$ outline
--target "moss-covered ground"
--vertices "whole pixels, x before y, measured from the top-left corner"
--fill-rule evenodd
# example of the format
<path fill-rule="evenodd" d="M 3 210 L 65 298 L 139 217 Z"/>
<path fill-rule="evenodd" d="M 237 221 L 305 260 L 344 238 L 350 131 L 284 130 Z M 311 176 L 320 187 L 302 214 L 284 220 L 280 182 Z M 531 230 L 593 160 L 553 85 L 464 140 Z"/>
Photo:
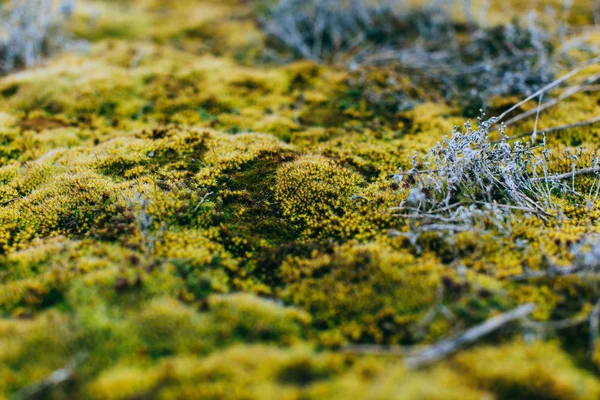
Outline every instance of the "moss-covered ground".
<path fill-rule="evenodd" d="M 389 178 L 400 168 L 409 169 L 414 151 L 424 154 L 465 119 L 461 108 L 406 76 L 401 87 L 420 102 L 403 112 L 386 102 L 388 77 L 385 67 L 356 70 L 304 61 L 277 63 L 257 23 L 254 2 L 227 0 L 181 0 L 79 1 L 68 31 L 89 43 L 86 52 L 57 54 L 38 68 L 14 72 L 0 80 L 0 398 L 116 399 L 600 399 L 600 354 L 590 354 L 588 317 L 598 298 L 600 282 L 597 275 L 512 279 L 526 268 L 543 272 L 551 261 L 563 267 L 573 261 L 570 246 L 582 237 L 599 231 L 600 201 L 585 208 L 564 200 L 560 224 L 521 214 L 508 234 L 465 232 L 446 238 L 424 236 L 417 247 L 401 235 L 388 235 L 391 230 L 408 233 L 409 225 L 390 210 L 408 196 L 408 189 Z M 494 315 L 532 301 L 537 306 L 529 322 L 540 329 L 504 329 L 426 369 L 407 369 L 401 356 L 355 354 L 361 345 L 422 346 L 447 338 Z M 542 114 L 538 129 L 585 120 L 600 114 L 600 91 L 589 90 L 574 95 Z M 600 129 L 596 124 L 548 135 L 548 147 L 559 152 L 581 146 L 588 160 L 600 142 Z M 575 1 L 570 19 L 574 26 L 591 24 L 590 1 Z M 487 115 L 496 115 L 520 98 L 495 98 Z M 571 171 L 571 161 L 557 156 L 549 162 L 556 173 Z M 510 136 L 533 130 L 532 118 L 509 127 Z M 41 388 L 55 372 L 68 370 L 69 380 Z M 596 176 L 581 176 L 575 183 L 585 188 L 595 184 Z M 583 320 L 552 330 L 552 321 Z M 591 32 L 587 39 L 600 45 L 600 34 Z M 583 76 L 598 72 L 600 67 L 590 67 Z M 500 22 L 511 17 L 491 12 Z M 514 1 L 513 11 L 524 4 Z"/>

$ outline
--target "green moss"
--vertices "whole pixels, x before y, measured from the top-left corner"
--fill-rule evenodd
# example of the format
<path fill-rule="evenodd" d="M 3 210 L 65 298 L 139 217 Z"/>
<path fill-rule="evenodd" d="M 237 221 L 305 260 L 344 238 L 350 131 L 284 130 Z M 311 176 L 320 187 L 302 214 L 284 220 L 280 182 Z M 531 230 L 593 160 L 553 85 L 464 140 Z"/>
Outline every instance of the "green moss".
<path fill-rule="evenodd" d="M 299 339 L 303 334 L 303 330 L 311 321 L 310 315 L 294 308 L 285 308 L 272 301 L 264 300 L 248 294 L 234 294 L 232 295 L 220 295 L 209 298 L 208 306 L 211 312 L 211 325 L 205 334 L 212 335 L 220 343 L 264 341 L 272 341 L 284 344 L 289 344 Z"/>
<path fill-rule="evenodd" d="M 376 399 L 434 399 L 529 398 L 582 399 L 598 397 L 598 350 L 589 355 L 589 319 L 600 285 L 594 274 L 553 277 L 553 269 L 572 265 L 574 243 L 599 231 L 600 201 L 593 198 L 597 176 L 580 176 L 573 188 L 591 201 L 586 204 L 575 193 L 556 197 L 563 217 L 547 222 L 516 212 L 510 229 L 422 235 L 415 248 L 404 213 L 411 180 L 393 181 L 389 175 L 411 169 L 413 153 L 425 154 L 462 122 L 461 109 L 446 103 L 432 84 L 384 65 L 354 70 L 302 61 L 285 64 L 266 49 L 253 1 L 182 0 L 80 1 L 70 28 L 76 37 L 89 39 L 87 52 L 58 54 L 38 68 L 0 77 L 0 329 L 0 400 L 73 364 L 76 378 L 41 392 L 39 398 Z M 529 324 L 515 324 L 431 367 L 417 371 L 406 369 L 401 358 L 347 355 L 341 348 L 349 344 L 394 344 L 422 346 L 452 336 L 503 311 L 531 301 L 537 306 Z M 564 149 L 583 146 L 576 168 L 589 166 L 599 137 L 595 125 L 547 134 L 551 173 L 568 173 L 573 166 Z M 537 131 L 597 116 L 600 110 L 598 93 L 590 90 L 565 99 L 539 116 Z M 563 330 L 545 329 L 533 343 L 514 340 L 529 328 L 563 320 L 584 321 Z M 569 19 L 582 24 L 591 23 L 588 1 L 575 2 Z M 501 113 L 520 99 L 494 98 L 488 115 Z M 509 125 L 508 135 L 532 132 L 534 118 Z M 490 21 L 503 21 L 498 4 L 491 2 Z M 513 280 L 529 270 L 550 276 Z M 580 75 L 582 80 L 599 69 L 593 66 Z M 518 14 L 525 5 L 511 2 Z M 519 111 L 536 109 L 533 101 Z"/>
<path fill-rule="evenodd" d="M 283 279 L 287 284 L 283 293 L 284 298 L 311 313 L 315 324 L 320 330 L 339 330 L 348 340 L 360 342 L 392 343 L 409 342 L 413 339 L 410 326 L 418 320 L 421 313 L 434 303 L 440 267 L 433 262 L 418 265 L 412 255 L 394 251 L 384 245 L 373 244 L 365 245 L 353 245 L 348 244 L 333 250 L 333 254 L 319 254 L 308 260 L 293 258 L 287 260 L 282 267 Z"/>
<path fill-rule="evenodd" d="M 176 301 L 168 299 L 158 299 L 148 304 L 137 317 L 136 328 L 141 341 L 152 356 L 162 356 L 185 352 L 200 353 L 206 352 L 209 342 L 204 339 L 201 334 L 202 321 L 192 308 L 187 307 Z"/>
<path fill-rule="evenodd" d="M 482 385 L 499 393 L 500 398 L 512 398 L 516 396 L 522 396 L 538 399 L 552 398 L 559 399 L 588 399 L 596 398 L 600 389 L 596 380 L 586 373 L 575 368 L 569 358 L 553 344 L 536 343 L 532 344 L 516 343 L 497 348 L 485 347 L 456 357 L 456 362 L 465 372 Z"/>
<path fill-rule="evenodd" d="M 318 230 L 328 223 L 328 219 L 338 216 L 343 215 L 344 209 L 351 201 L 350 197 L 357 192 L 362 180 L 360 176 L 337 165 L 332 161 L 322 157 L 314 156 L 304 156 L 289 164 L 284 165 L 278 170 L 275 188 L 275 198 L 280 201 L 283 212 L 291 221 L 312 230 Z"/>

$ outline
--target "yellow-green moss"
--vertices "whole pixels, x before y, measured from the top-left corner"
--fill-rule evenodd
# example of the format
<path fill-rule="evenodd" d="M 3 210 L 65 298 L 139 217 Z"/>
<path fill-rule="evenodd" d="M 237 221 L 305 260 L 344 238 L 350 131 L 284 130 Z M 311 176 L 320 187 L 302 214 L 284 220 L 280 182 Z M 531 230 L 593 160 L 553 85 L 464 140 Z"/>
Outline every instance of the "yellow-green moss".
<path fill-rule="evenodd" d="M 319 231 L 327 225 L 329 219 L 343 215 L 345 207 L 352 202 L 351 196 L 357 193 L 359 186 L 362 182 L 362 178 L 351 171 L 339 166 L 334 162 L 326 158 L 317 156 L 304 156 L 291 163 L 283 166 L 277 171 L 277 178 L 275 188 L 275 198 L 280 201 L 283 212 L 293 222 L 301 224 L 311 231 Z"/>
<path fill-rule="evenodd" d="M 455 358 L 457 365 L 474 379 L 477 383 L 506 397 L 516 396 L 534 398 L 577 399 L 591 399 L 599 397 L 600 386 L 597 380 L 588 373 L 577 369 L 567 355 L 558 348 L 555 344 L 538 342 L 530 344 L 518 342 L 517 343 L 496 347 L 485 347 L 461 354 Z"/>
<path fill-rule="evenodd" d="M 593 275 L 552 277 L 552 270 L 573 264 L 572 245 L 584 236 L 599 233 L 600 199 L 583 206 L 572 196 L 555 199 L 563 217 L 547 222 L 517 213 L 508 231 L 464 232 L 451 237 L 423 234 L 417 250 L 406 237 L 411 227 L 394 210 L 408 195 L 410 181 L 394 182 L 389 175 L 410 169 L 413 152 L 424 154 L 464 122 L 459 109 L 443 102 L 441 93 L 407 73 L 391 86 L 392 71 L 385 65 L 349 71 L 343 67 L 304 61 L 275 63 L 256 20 L 256 2 L 204 0 L 138 0 L 130 1 L 79 0 L 69 28 L 76 37 L 89 40 L 86 51 L 58 54 L 37 68 L 0 77 L 0 309 L 0 400 L 73 364 L 76 379 L 38 394 L 40 398 L 112 398 L 443 399 L 520 398 L 586 399 L 598 397 L 598 348 L 589 361 L 589 316 L 596 303 L 599 283 Z M 406 370 L 401 358 L 341 355 L 340 347 L 349 343 L 425 345 L 452 335 L 526 301 L 536 303 L 535 324 L 516 325 L 426 370 Z M 599 139 L 597 125 L 548 134 L 549 166 L 553 173 L 568 173 L 573 166 L 563 150 L 581 145 L 586 149 L 575 166 L 588 167 Z M 600 112 L 598 93 L 586 90 L 541 113 L 537 131 L 594 117 Z M 544 327 L 565 319 L 585 322 L 563 330 L 535 331 L 557 342 L 506 341 L 507 337 L 520 336 L 524 327 Z M 569 19 L 576 24 L 590 24 L 589 0 L 575 1 Z M 585 196 L 596 187 L 597 176 L 577 177 L 574 188 Z M 422 102 L 398 104 L 389 87 L 399 87 Z M 531 132 L 534 118 L 510 125 L 508 135 Z M 492 112 L 500 113 L 520 99 L 509 97 L 492 100 Z M 490 2 L 490 21 L 505 18 L 498 2 Z M 512 280 L 527 271 L 550 272 L 548 277 Z M 571 80 L 574 84 L 598 71 L 597 65 Z M 516 15 L 525 6 L 511 0 Z M 559 8 L 564 2 L 554 0 L 545 5 Z M 589 33 L 591 42 L 600 43 L 597 33 Z M 536 109 L 533 101 L 519 111 Z"/>
<path fill-rule="evenodd" d="M 418 264 L 412 255 L 395 251 L 384 245 L 374 243 L 366 245 L 345 245 L 333 250 L 332 254 L 314 254 L 311 260 L 294 258 L 288 259 L 282 267 L 283 279 L 287 284 L 282 296 L 292 303 L 311 312 L 316 325 L 323 329 L 340 331 L 348 340 L 379 343 L 384 342 L 394 343 L 411 340 L 410 326 L 416 322 L 423 311 L 432 306 L 435 300 L 441 266 L 433 261 L 420 260 Z"/>

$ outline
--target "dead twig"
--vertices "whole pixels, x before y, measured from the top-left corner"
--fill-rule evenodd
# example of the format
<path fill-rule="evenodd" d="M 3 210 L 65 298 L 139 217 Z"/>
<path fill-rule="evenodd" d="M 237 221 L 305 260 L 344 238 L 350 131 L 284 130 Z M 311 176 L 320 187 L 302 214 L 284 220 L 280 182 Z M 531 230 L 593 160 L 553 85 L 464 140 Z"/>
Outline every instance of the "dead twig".
<path fill-rule="evenodd" d="M 480 324 L 473 327 L 467 330 L 454 339 L 443 340 L 420 351 L 415 352 L 405 359 L 405 365 L 409 368 L 418 368 L 428 365 L 445 358 L 455 353 L 459 350 L 469 345 L 474 343 L 483 337 L 499 329 L 516 320 L 521 319 L 532 313 L 535 309 L 535 305 L 531 303 L 526 304 L 518 307 L 511 311 L 493 317 Z"/>
<path fill-rule="evenodd" d="M 557 132 L 570 129 L 592 125 L 600 123 L 600 116 L 598 116 L 588 120 L 575 123 L 568 124 L 552 127 L 541 131 L 547 134 Z M 529 132 L 527 133 L 521 134 L 502 139 L 489 142 L 492 144 L 503 142 L 505 140 L 515 140 L 524 138 L 533 135 L 533 132 Z"/>
<path fill-rule="evenodd" d="M 557 97 L 545 103 L 539 107 L 539 112 L 537 108 L 529 110 L 510 119 L 504 123 L 506 127 L 507 126 L 540 112 L 548 109 L 556 105 L 567 98 L 585 89 L 590 85 L 596 82 L 600 77 L 600 73 L 596 73 L 585 79 L 581 84 L 573 86 L 568 88 L 562 93 Z"/>
<path fill-rule="evenodd" d="M 5 206 L 6 206 L 15 201 L 19 199 L 20 198 L 14 198 L 10 199 L 0 203 L 0 206 L 4 207 Z"/>
<path fill-rule="evenodd" d="M 537 331 L 552 331 L 557 330 L 564 329 L 577 326 L 583 324 L 588 320 L 587 315 L 582 317 L 577 317 L 571 318 L 555 321 L 542 321 L 544 322 L 529 320 L 524 320 L 523 325 L 527 328 Z"/>
<path fill-rule="evenodd" d="M 493 203 L 492 202 L 493 206 L 503 208 L 514 210 L 517 210 L 529 213 L 536 214 L 540 214 L 546 217 L 555 218 L 555 216 L 537 208 L 537 209 L 525 207 L 515 206 L 503 204 Z M 475 202 L 476 204 L 485 205 L 490 205 L 490 203 L 482 202 L 478 201 L 479 202 Z"/>
<path fill-rule="evenodd" d="M 87 358 L 87 353 L 82 353 L 77 355 L 63 368 L 56 370 L 46 378 L 23 388 L 14 395 L 15 399 L 23 400 L 28 399 L 48 398 L 49 392 L 50 390 L 66 383 L 74 378 L 76 368 Z"/>
<path fill-rule="evenodd" d="M 584 87 L 582 91 L 586 93 L 590 93 L 600 91 L 600 84 L 592 84 L 594 85 L 589 85 L 585 87 Z"/>
<path fill-rule="evenodd" d="M 596 64 L 600 63 L 600 56 L 591 59 L 583 63 L 578 67 L 570 71 L 561 77 L 555 80 L 534 93 L 505 111 L 496 118 L 495 117 L 494 124 L 495 124 L 501 121 L 509 114 L 523 105 L 556 87 L 570 78 L 579 73 L 588 67 Z"/>
<path fill-rule="evenodd" d="M 214 192 L 207 192 L 196 206 L 194 210 L 194 213 L 198 211 L 199 207 L 203 204 L 210 195 L 214 194 Z"/>
<path fill-rule="evenodd" d="M 530 179 L 530 182 L 536 183 L 540 182 L 544 182 L 548 180 L 562 180 L 575 177 L 577 176 L 584 175 L 592 174 L 600 172 L 600 165 L 595 167 L 591 167 L 562 174 L 548 176 L 546 177 L 534 178 Z"/>
<path fill-rule="evenodd" d="M 129 67 L 131 69 L 135 69 L 140 63 L 144 57 L 145 55 L 144 49 L 140 47 L 141 48 L 137 48 L 131 60 Z"/>

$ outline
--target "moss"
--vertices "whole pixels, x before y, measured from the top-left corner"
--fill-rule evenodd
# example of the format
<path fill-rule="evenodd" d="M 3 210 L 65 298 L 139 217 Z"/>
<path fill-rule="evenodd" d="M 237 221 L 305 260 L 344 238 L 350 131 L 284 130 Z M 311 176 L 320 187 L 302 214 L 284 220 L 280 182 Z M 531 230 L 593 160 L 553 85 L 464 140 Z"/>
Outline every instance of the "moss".
<path fill-rule="evenodd" d="M 554 345 L 541 343 L 527 344 L 518 342 L 498 348 L 485 347 L 456 357 L 457 364 L 484 386 L 489 388 L 500 394 L 501 398 L 510 398 L 516 395 L 532 398 L 581 399 L 596 398 L 600 389 L 597 381 L 585 372 L 578 370 L 563 352 Z"/>
<path fill-rule="evenodd" d="M 56 369 L 61 367 L 73 354 L 70 345 L 73 335 L 69 328 L 70 322 L 68 317 L 63 314 L 55 312 L 50 312 L 33 320 L 25 321 L 18 321 L 4 320 L 0 321 L 0 374 L 3 378 L 0 384 L 0 389 L 5 393 L 13 393 L 30 383 L 44 378 Z"/>
<path fill-rule="evenodd" d="M 158 377 L 158 373 L 150 373 L 143 369 L 130 366 L 122 366 L 111 369 L 105 372 L 92 383 L 88 389 L 88 394 L 91 398 L 104 399 L 126 399 L 140 394 L 149 392 L 156 383 Z"/>
<path fill-rule="evenodd" d="M 152 356 L 162 356 L 186 352 L 195 353 L 205 353 L 210 344 L 201 336 L 201 322 L 198 315 L 191 308 L 187 307 L 176 301 L 168 299 L 157 299 L 148 304 L 137 317 L 136 326 L 140 339 Z"/>
<path fill-rule="evenodd" d="M 282 398 L 298 395 L 304 390 L 279 382 L 280 377 L 287 373 L 296 378 L 300 372 L 292 372 L 293 366 L 306 362 L 306 367 L 311 374 L 320 370 L 329 375 L 334 375 L 345 369 L 340 359 L 335 357 L 320 357 L 315 360 L 309 358 L 310 350 L 303 348 L 298 348 L 288 351 L 272 348 L 255 346 L 257 347 L 235 347 L 203 360 L 182 357 L 166 360 L 152 369 L 150 373 L 142 377 L 140 369 L 121 367 L 117 367 L 109 371 L 87 388 L 90 395 L 108 393 L 118 398 L 123 398 L 134 390 L 140 390 L 167 398 L 197 397 L 208 398 L 218 398 L 226 395 L 231 398 L 261 398 L 272 395 Z M 118 382 L 122 382 L 120 372 L 132 378 L 123 390 L 115 393 L 111 390 Z"/>
<path fill-rule="evenodd" d="M 394 251 L 387 246 L 378 244 L 356 245 L 348 244 L 335 249 L 332 254 L 316 254 L 309 260 L 293 258 L 287 260 L 282 267 L 283 280 L 287 283 L 283 294 L 284 298 L 311 313 L 316 327 L 323 330 L 339 330 L 348 340 L 360 342 L 393 343 L 409 342 L 413 339 L 410 325 L 418 320 L 420 314 L 433 304 L 437 287 L 439 266 L 434 263 L 417 265 L 412 255 Z"/>
<path fill-rule="evenodd" d="M 385 372 L 379 371 L 367 362 L 360 364 L 340 380 L 334 388 L 341 391 L 341 396 L 347 395 L 352 396 L 356 395 L 366 399 L 378 399 L 382 398 L 391 399 L 479 399 L 488 396 L 494 396 L 494 394 L 473 386 L 467 377 L 461 375 L 460 371 L 454 371 L 450 368 L 436 368 L 431 371 L 411 373 L 398 364 L 385 365 Z M 332 391 L 331 398 L 336 398 L 336 392 Z"/>
<path fill-rule="evenodd" d="M 272 301 L 264 300 L 248 294 L 235 294 L 231 295 L 220 295 L 209 297 L 208 306 L 211 311 L 212 324 L 206 334 L 213 335 L 219 343 L 266 341 L 273 341 L 284 344 L 290 344 L 302 337 L 304 328 L 310 324 L 311 320 L 310 315 L 294 308 L 285 308 Z"/>
<path fill-rule="evenodd" d="M 362 180 L 360 176 L 335 164 L 334 162 L 322 157 L 312 156 L 304 156 L 278 170 L 275 188 L 275 198 L 280 201 L 283 212 L 291 221 L 302 225 L 309 229 L 318 230 L 325 224 L 329 218 L 342 215 L 344 209 L 350 202 L 350 197 L 357 192 Z"/>
<path fill-rule="evenodd" d="M 71 23 L 71 28 L 77 36 L 90 40 L 99 40 L 109 38 L 138 38 L 142 37 L 149 32 L 150 25 L 152 21 L 147 14 L 143 13 L 136 4 L 128 4 L 124 2 L 95 2 L 86 4 L 87 7 L 76 7 L 76 13 Z"/>
<path fill-rule="evenodd" d="M 411 227 L 397 207 L 406 204 L 411 178 L 394 182 L 389 175 L 411 169 L 413 153 L 425 154 L 464 120 L 460 106 L 446 103 L 434 84 L 384 65 L 354 70 L 302 61 L 287 64 L 268 50 L 256 19 L 256 3 L 243 1 L 187 0 L 80 1 L 70 29 L 79 37 L 89 40 L 86 52 L 58 54 L 36 69 L 0 77 L 0 327 L 0 399 L 73 364 L 76 378 L 40 393 L 43 398 L 138 398 L 425 399 L 536 398 L 581 399 L 598 397 L 598 354 L 589 355 L 589 319 L 600 285 L 594 274 L 553 277 L 553 269 L 573 265 L 575 244 L 599 232 L 595 175 L 576 177 L 574 188 L 590 202 L 573 193 L 555 198 L 563 217 L 546 222 L 515 211 L 511 227 L 446 235 L 424 234 L 415 246 L 410 239 Z M 347 355 L 341 350 L 348 344 L 395 344 L 423 346 L 450 336 L 528 301 L 537 304 L 531 322 L 498 331 L 475 346 L 424 370 L 406 370 L 402 358 Z M 595 125 L 547 134 L 551 173 L 569 173 L 573 163 L 564 150 L 585 147 L 575 165 L 584 169 L 592 160 L 599 135 Z M 572 96 L 540 114 L 537 131 L 599 115 L 598 94 L 590 90 Z M 533 343 L 514 340 L 529 328 L 571 319 L 586 322 L 561 330 L 545 329 Z M 580 24 L 591 22 L 587 1 L 574 3 L 570 19 Z M 505 97 L 493 99 L 490 115 L 506 110 L 520 99 Z M 534 118 L 509 125 L 508 135 L 531 132 Z M 526 270 L 550 276 L 523 279 Z M 490 22 L 508 15 L 490 11 Z M 599 70 L 593 66 L 580 75 L 582 79 Z M 534 101 L 518 111 L 535 109 Z M 524 4 L 510 2 L 518 12 Z M 554 0 L 546 6 L 563 6 Z"/>

